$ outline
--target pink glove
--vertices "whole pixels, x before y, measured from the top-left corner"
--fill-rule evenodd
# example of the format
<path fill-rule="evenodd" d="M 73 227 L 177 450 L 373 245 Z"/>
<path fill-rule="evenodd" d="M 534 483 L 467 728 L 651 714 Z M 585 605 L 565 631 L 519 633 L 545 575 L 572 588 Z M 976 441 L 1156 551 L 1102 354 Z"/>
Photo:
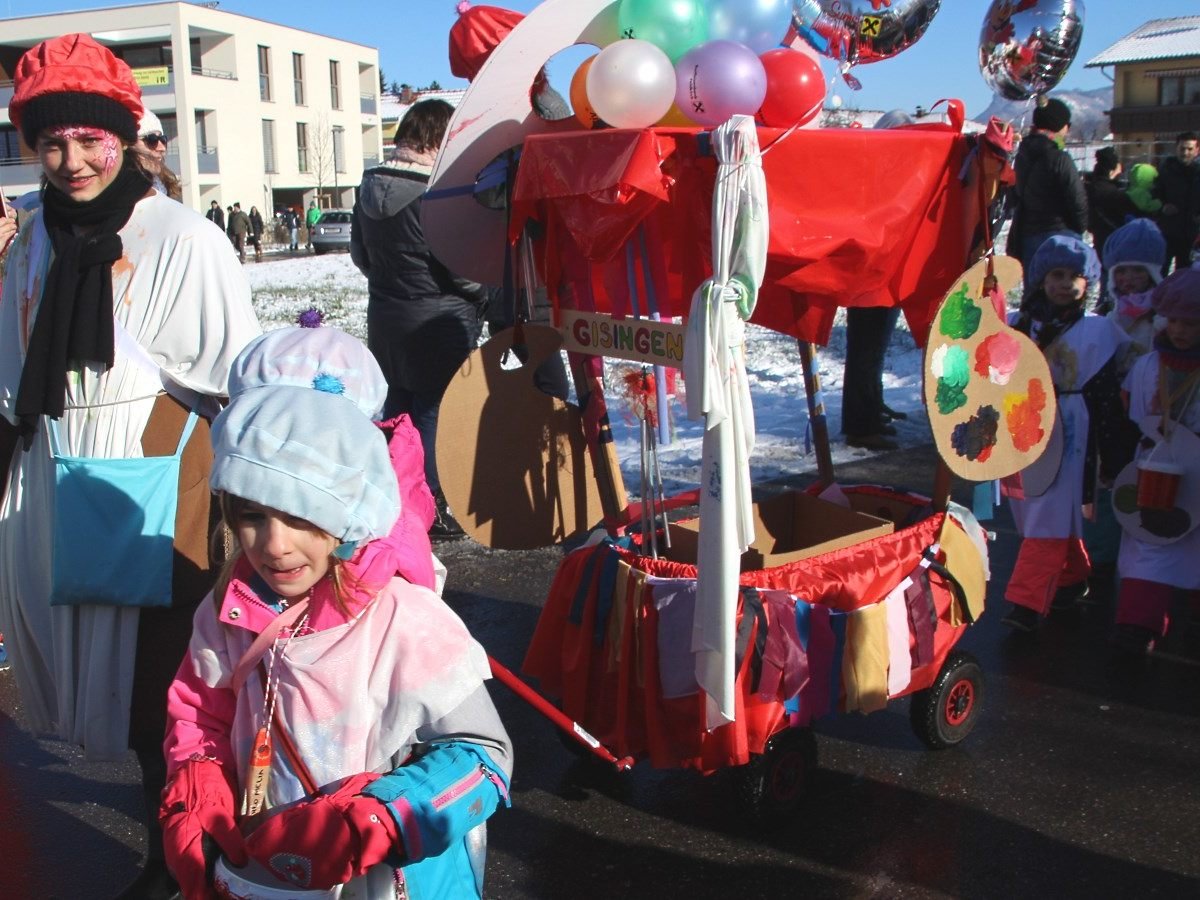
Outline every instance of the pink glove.
<path fill-rule="evenodd" d="M 206 855 L 205 838 L 211 838 L 234 866 L 243 866 L 247 860 L 242 836 L 236 824 L 233 779 L 215 759 L 191 758 L 176 772 L 164 790 L 159 815 L 167 864 L 179 883 L 186 900 L 216 900 L 209 876 L 212 850 Z"/>
<path fill-rule="evenodd" d="M 360 796 L 361 789 L 379 777 L 371 772 L 348 778 L 336 791 L 293 806 L 266 820 L 246 839 L 246 852 L 281 879 L 299 888 L 324 889 L 343 884 L 403 849 L 397 826 L 383 803 L 375 798 Z"/>

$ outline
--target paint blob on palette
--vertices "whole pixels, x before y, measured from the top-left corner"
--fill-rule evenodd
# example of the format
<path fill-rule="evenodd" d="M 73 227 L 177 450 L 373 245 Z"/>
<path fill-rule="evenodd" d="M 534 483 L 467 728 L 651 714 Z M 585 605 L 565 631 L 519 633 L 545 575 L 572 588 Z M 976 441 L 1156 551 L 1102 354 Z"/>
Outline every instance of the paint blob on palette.
<path fill-rule="evenodd" d="M 987 261 L 976 264 L 959 278 L 939 308 L 926 350 L 925 399 L 939 454 L 954 473 L 968 480 L 982 481 L 1008 476 L 1035 462 L 1047 446 L 1056 411 L 1049 370 L 1044 356 L 1029 338 L 1009 327 L 1001 317 L 1003 295 L 1021 281 L 1020 263 L 1006 256 L 994 259 L 995 293 L 984 293 Z"/>

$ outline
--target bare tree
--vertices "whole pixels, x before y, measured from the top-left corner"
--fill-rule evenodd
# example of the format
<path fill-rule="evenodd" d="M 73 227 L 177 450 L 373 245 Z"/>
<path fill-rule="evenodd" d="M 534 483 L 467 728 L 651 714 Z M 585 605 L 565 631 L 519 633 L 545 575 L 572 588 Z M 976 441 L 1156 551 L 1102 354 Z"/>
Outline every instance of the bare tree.
<path fill-rule="evenodd" d="M 326 187 L 335 181 L 335 146 L 332 129 L 327 115 L 321 114 L 309 135 L 308 157 L 309 161 L 309 177 L 315 183 L 319 206 L 321 206 Z"/>

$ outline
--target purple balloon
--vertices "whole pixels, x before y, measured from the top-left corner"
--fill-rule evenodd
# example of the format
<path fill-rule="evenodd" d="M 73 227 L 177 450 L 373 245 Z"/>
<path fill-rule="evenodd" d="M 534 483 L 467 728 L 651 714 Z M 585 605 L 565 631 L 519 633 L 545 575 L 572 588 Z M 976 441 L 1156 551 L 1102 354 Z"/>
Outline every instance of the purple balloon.
<path fill-rule="evenodd" d="M 736 114 L 755 115 L 762 105 L 767 89 L 766 72 L 757 55 L 743 44 L 725 40 L 713 40 L 694 48 L 683 55 L 675 65 L 676 87 L 675 102 L 685 116 L 700 125 L 713 128 Z"/>

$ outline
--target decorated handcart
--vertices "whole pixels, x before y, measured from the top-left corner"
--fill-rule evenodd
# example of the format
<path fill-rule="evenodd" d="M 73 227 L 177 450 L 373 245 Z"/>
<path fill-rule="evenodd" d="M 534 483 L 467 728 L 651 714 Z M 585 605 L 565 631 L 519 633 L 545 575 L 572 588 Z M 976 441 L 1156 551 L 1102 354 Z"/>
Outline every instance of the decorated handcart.
<path fill-rule="evenodd" d="M 811 721 L 837 711 L 871 712 L 911 694 L 913 727 L 930 748 L 962 741 L 975 723 L 984 684 L 978 664 L 954 645 L 982 611 L 988 573 L 986 539 L 970 512 L 947 502 L 949 471 L 980 480 L 1019 470 L 1045 447 L 1054 417 L 1053 395 L 1033 409 L 1027 397 L 1049 384 L 1033 351 L 1008 333 L 992 300 L 1011 284 L 1012 271 L 988 258 L 963 274 L 973 246 L 988 243 L 984 219 L 1002 156 L 962 133 L 962 106 L 951 100 L 946 123 L 891 130 L 757 128 L 743 116 L 716 128 L 561 129 L 531 116 L 524 90 L 542 65 L 534 19 L 552 33 L 563 4 L 545 4 L 484 65 L 497 73 L 492 92 L 472 88 L 457 112 L 433 176 L 422 222 L 437 255 L 455 272 L 487 282 L 545 286 L 576 373 L 581 412 L 535 393 L 529 375 L 501 370 L 511 348 L 556 352 L 559 338 L 530 325 L 499 336 L 472 356 L 446 395 L 459 427 L 439 436 L 439 468 L 460 470 L 494 426 L 523 421 L 543 452 L 504 479 L 467 478 L 443 488 L 470 534 L 495 546 L 519 547 L 583 532 L 602 516 L 608 535 L 565 555 L 522 666 L 558 704 L 579 741 L 619 764 L 646 757 L 655 765 L 711 771 L 738 766 L 754 812 L 781 812 L 795 807 L 815 760 Z M 835 485 L 810 347 L 828 340 L 838 306 L 901 306 L 919 344 L 930 334 L 926 392 L 945 467 L 933 500 L 888 487 Z M 628 505 L 613 455 L 594 355 L 613 355 L 662 369 L 685 369 L 689 410 L 707 421 L 698 519 L 669 521 L 671 503 L 644 474 L 640 502 Z M 743 319 L 795 336 L 805 365 L 809 412 L 818 443 L 820 479 L 813 489 L 751 503 L 747 461 L 754 425 L 738 367 Z M 471 194 L 494 193 L 500 184 L 507 202 L 484 209 Z M 511 672 L 493 665 L 504 680 L 533 697 Z M 500 510 L 510 510 L 510 526 L 497 527 Z M 604 27 L 599 14 L 579 34 Z M 963 379 L 958 358 L 971 359 Z"/>

